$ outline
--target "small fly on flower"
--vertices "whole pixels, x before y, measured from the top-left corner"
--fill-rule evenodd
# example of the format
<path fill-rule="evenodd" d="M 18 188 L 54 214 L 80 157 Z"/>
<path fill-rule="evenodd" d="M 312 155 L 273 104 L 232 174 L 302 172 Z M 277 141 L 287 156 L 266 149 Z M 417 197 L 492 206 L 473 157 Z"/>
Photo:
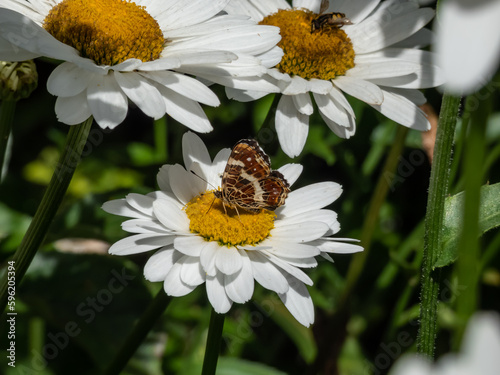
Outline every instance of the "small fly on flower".
<path fill-rule="evenodd" d="M 345 25 L 350 25 L 353 23 L 346 17 L 347 16 L 343 13 L 338 12 L 324 13 L 329 7 L 329 0 L 323 0 L 321 4 L 319 15 L 311 21 L 311 33 L 323 29 L 327 25 L 339 28 Z"/>

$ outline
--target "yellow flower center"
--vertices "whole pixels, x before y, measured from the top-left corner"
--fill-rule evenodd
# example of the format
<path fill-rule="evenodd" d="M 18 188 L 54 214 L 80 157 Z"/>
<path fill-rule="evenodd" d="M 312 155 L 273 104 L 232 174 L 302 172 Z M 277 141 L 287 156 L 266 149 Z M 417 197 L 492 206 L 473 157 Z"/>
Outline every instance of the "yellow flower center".
<path fill-rule="evenodd" d="M 145 8 L 127 0 L 64 0 L 51 9 L 44 21 L 43 26 L 48 32 L 58 40 L 77 49 L 83 57 L 91 59 L 98 65 L 115 65 L 131 58 L 139 59 L 145 62 L 154 60 L 159 58 L 164 46 L 165 40 L 162 32 L 156 20 L 148 14 Z"/>
<path fill-rule="evenodd" d="M 222 201 L 214 196 L 213 191 L 209 191 L 205 193 L 195 197 L 185 206 L 185 210 L 190 221 L 190 231 L 198 234 L 208 241 L 217 241 L 220 245 L 229 247 L 247 245 L 253 245 L 257 244 L 269 236 L 271 230 L 274 226 L 275 213 L 267 210 L 262 210 L 258 213 L 252 213 L 240 208 L 236 209 L 229 207 L 226 203 L 225 210 Z"/>
<path fill-rule="evenodd" d="M 310 11 L 302 9 L 293 9 L 289 10 L 281 10 L 264 18 L 259 24 L 279 26 L 282 38 L 278 45 L 284 50 L 284 55 L 280 63 L 276 66 L 281 72 L 299 76 L 306 79 L 318 79 L 329 80 L 343 74 L 354 66 L 355 53 L 350 39 L 342 29 L 334 26 L 326 25 L 319 30 L 311 33 L 311 23 L 318 15 Z"/>

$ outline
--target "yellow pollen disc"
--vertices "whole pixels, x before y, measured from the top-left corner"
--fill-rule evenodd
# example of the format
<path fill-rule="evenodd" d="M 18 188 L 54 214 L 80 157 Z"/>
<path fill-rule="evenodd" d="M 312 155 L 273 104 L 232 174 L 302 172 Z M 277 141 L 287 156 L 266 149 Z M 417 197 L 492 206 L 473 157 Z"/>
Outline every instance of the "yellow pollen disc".
<path fill-rule="evenodd" d="M 226 205 L 225 210 L 221 200 L 214 196 L 213 191 L 209 191 L 192 199 L 184 208 L 190 221 L 190 231 L 198 234 L 208 241 L 215 241 L 223 246 L 254 245 L 260 242 L 269 236 L 271 230 L 274 226 L 275 213 L 267 210 L 262 210 L 258 213 L 251 213 L 238 207 L 238 214 L 235 209 Z"/>
<path fill-rule="evenodd" d="M 290 10 L 281 10 L 264 18 L 259 24 L 279 26 L 282 38 L 278 45 L 284 50 L 284 55 L 280 63 L 276 66 L 281 72 L 299 76 L 306 79 L 315 79 L 329 80 L 344 74 L 355 65 L 354 61 L 355 53 L 350 39 L 342 29 L 334 26 L 324 25 L 321 29 L 311 33 L 311 22 L 319 15 L 305 9 L 292 9 Z"/>
<path fill-rule="evenodd" d="M 64 0 L 51 9 L 44 21 L 43 27 L 58 40 L 77 49 L 83 57 L 89 58 L 99 65 L 115 65 L 131 58 L 139 59 L 145 62 L 158 59 L 164 47 L 165 40 L 162 32 L 156 20 L 148 14 L 144 7 L 139 6 L 130 1 L 122 0 Z"/>

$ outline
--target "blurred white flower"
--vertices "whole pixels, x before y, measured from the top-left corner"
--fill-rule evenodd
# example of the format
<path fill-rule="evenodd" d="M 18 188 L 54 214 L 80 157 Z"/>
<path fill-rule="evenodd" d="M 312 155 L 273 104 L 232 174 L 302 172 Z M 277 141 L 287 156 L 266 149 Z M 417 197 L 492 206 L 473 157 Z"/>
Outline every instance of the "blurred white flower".
<path fill-rule="evenodd" d="M 0 60 L 19 61 L 42 56 L 63 61 L 49 76 L 47 87 L 49 92 L 58 97 L 55 106 L 56 115 L 61 122 L 71 125 L 81 123 L 92 115 L 102 128 L 114 128 L 126 118 L 129 99 L 146 114 L 156 120 L 167 113 L 181 123 L 198 132 L 207 132 L 213 130 L 200 104 L 215 106 L 220 104 L 219 99 L 207 86 L 191 76 L 205 77 L 231 85 L 233 78 L 246 77 L 268 90 L 278 91 L 272 84 L 258 78 L 266 71 L 258 56 L 275 47 L 280 38 L 278 28 L 257 25 L 252 21 L 244 18 L 219 14 L 229 0 L 138 0 L 134 2 L 117 0 L 0 0 Z"/>
<path fill-rule="evenodd" d="M 474 315 L 469 322 L 462 342 L 461 351 L 455 354 L 448 354 L 439 359 L 435 364 L 415 355 L 408 355 L 398 360 L 390 371 L 390 375 L 498 375 L 500 372 L 500 317 L 497 313 L 489 312 L 481 312 Z"/>
<path fill-rule="evenodd" d="M 280 63 L 268 70 L 268 79 L 280 87 L 282 96 L 277 107 L 275 123 L 282 150 L 291 157 L 297 156 L 302 151 L 308 134 L 309 118 L 314 108 L 311 94 L 323 119 L 332 131 L 340 137 L 347 138 L 355 134 L 356 122 L 354 111 L 344 94 L 348 94 L 368 104 L 389 118 L 405 126 L 422 131 L 429 130 L 430 126 L 424 113 L 417 107 L 427 101 L 419 89 L 438 86 L 443 82 L 441 72 L 433 62 L 432 53 L 419 49 L 431 43 L 432 33 L 423 27 L 435 16 L 431 8 L 422 8 L 415 2 L 353 0 L 349 1 L 331 0 L 327 12 L 342 12 L 352 23 L 338 27 L 326 25 L 319 30 L 312 31 L 311 25 L 320 10 L 321 0 L 292 0 L 293 8 L 284 0 L 231 0 L 225 10 L 230 14 L 246 14 L 262 24 L 280 26 L 282 39 L 278 45 L 286 52 Z M 263 90 L 242 91 L 227 89 L 228 96 L 243 101 L 254 100 L 267 94 Z"/>
<path fill-rule="evenodd" d="M 222 149 L 212 161 L 206 147 L 198 136 L 193 133 L 186 133 L 183 138 L 183 152 L 185 168 L 180 165 L 165 165 L 159 170 L 158 181 L 161 190 L 146 195 L 130 194 L 124 199 L 107 202 L 102 207 L 108 213 L 133 218 L 122 223 L 122 229 L 135 234 L 113 244 L 109 250 L 110 254 L 123 255 L 135 254 L 158 249 L 145 264 L 144 276 L 150 281 L 163 282 L 165 292 L 172 296 L 182 296 L 191 292 L 199 285 L 205 283 L 208 299 L 217 313 L 226 313 L 234 303 L 245 303 L 253 296 L 255 280 L 264 287 L 277 293 L 287 308 L 302 325 L 309 326 L 314 320 L 314 308 L 311 298 L 305 285 L 313 285 L 312 281 L 300 268 L 314 268 L 317 264 L 315 257 L 319 255 L 331 261 L 329 253 L 350 253 L 362 251 L 360 246 L 343 242 L 353 240 L 331 238 L 341 229 L 335 212 L 324 208 L 337 199 L 342 191 L 341 186 L 333 182 L 316 183 L 290 192 L 284 204 L 274 211 L 262 210 L 258 213 L 252 213 L 239 209 L 239 214 L 225 206 L 208 189 L 221 185 L 221 178 L 230 154 L 230 149 Z M 302 171 L 302 165 L 288 164 L 279 169 L 289 183 L 293 184 Z M 196 171 L 197 177 L 189 171 Z"/>
<path fill-rule="evenodd" d="M 446 82 L 445 87 L 453 93 L 458 95 L 467 94 L 476 91 L 488 83 L 498 68 L 500 60 L 500 0 L 448 0 L 440 2 L 438 22 L 435 23 L 436 35 L 435 51 L 437 55 L 437 64 L 443 68 Z"/>

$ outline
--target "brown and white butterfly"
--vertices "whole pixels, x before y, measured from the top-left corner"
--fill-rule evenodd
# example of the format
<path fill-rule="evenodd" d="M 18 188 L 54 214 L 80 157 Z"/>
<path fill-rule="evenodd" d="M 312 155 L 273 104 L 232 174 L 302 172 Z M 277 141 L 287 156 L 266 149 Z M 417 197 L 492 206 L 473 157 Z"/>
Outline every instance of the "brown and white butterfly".
<path fill-rule="evenodd" d="M 263 151 L 256 140 L 250 139 L 243 139 L 234 145 L 223 174 L 222 179 L 221 190 L 215 191 L 214 195 L 225 203 L 231 206 L 236 206 L 252 212 L 258 213 L 262 209 L 273 211 L 284 204 L 290 190 L 289 185 L 282 173 L 271 169 L 270 157 Z"/>

